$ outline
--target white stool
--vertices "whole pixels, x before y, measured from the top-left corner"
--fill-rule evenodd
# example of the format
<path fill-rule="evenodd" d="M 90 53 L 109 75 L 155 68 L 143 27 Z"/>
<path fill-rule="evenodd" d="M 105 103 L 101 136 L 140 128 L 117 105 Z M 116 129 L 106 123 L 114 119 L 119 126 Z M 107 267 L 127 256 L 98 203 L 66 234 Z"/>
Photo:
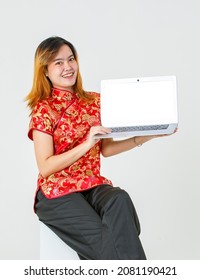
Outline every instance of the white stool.
<path fill-rule="evenodd" d="M 79 258 L 76 252 L 67 245 L 51 230 L 45 225 L 42 223 L 40 223 L 40 259 L 43 260 L 79 260 Z"/>

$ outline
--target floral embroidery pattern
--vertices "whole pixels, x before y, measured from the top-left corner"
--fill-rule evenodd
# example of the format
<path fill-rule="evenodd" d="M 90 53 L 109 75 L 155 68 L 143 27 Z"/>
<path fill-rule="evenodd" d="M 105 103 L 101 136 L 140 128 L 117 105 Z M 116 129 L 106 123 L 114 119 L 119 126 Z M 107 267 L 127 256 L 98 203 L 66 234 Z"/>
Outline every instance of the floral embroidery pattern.
<path fill-rule="evenodd" d="M 100 124 L 100 96 L 96 93 L 90 93 L 96 96 L 93 101 L 88 102 L 79 98 L 74 94 L 68 91 L 62 91 L 54 88 L 51 95 L 53 96 L 39 102 L 38 103 L 33 111 L 30 122 L 28 136 L 32 141 L 32 131 L 35 129 L 53 136 L 54 144 L 55 154 L 60 154 L 69 150 L 84 142 L 91 127 L 91 126 Z M 101 184 L 108 184 L 112 185 L 111 181 L 100 175 L 100 141 L 94 146 L 88 152 L 77 161 L 70 166 L 45 178 L 38 174 L 38 188 L 40 188 L 46 197 L 50 199 L 62 196 L 70 193 L 89 189 Z"/>

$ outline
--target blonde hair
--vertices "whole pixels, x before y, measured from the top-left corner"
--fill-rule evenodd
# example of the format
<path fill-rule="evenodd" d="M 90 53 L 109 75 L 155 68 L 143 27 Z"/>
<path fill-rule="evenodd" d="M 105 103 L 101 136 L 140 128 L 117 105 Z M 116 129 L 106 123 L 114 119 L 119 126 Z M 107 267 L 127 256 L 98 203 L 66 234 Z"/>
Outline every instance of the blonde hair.
<path fill-rule="evenodd" d="M 55 57 L 59 50 L 63 45 L 67 45 L 71 50 L 78 64 L 78 56 L 75 47 L 71 43 L 60 37 L 54 36 L 56 37 L 51 37 L 41 42 L 36 51 L 34 59 L 34 72 L 33 83 L 32 88 L 28 95 L 25 97 L 25 101 L 27 101 L 27 104 L 31 110 L 34 108 L 38 101 L 42 100 L 51 96 L 52 87 L 52 83 L 46 75 L 47 67 L 48 63 Z M 76 82 L 74 86 L 74 90 L 78 95 L 79 97 L 89 101 L 89 100 L 93 99 L 93 96 L 86 92 L 83 88 L 81 75 L 78 66 L 78 72 Z"/>

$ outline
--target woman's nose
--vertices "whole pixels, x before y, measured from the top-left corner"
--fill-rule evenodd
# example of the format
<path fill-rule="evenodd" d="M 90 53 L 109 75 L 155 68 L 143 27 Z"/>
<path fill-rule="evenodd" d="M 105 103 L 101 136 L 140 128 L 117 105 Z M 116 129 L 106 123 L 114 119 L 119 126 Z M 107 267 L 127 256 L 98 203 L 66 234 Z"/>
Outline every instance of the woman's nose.
<path fill-rule="evenodd" d="M 70 70 L 71 68 L 70 64 L 66 61 L 64 63 L 64 69 L 66 70 Z"/>

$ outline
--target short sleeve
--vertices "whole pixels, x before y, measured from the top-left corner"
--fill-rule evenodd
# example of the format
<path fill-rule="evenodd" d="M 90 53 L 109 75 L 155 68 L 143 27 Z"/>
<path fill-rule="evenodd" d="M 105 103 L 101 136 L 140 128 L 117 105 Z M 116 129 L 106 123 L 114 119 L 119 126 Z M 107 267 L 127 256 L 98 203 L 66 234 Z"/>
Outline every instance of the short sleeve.
<path fill-rule="evenodd" d="M 53 126 L 50 114 L 50 111 L 47 104 L 43 103 L 38 103 L 35 107 L 31 115 L 30 123 L 29 124 L 28 136 L 32 141 L 33 139 L 32 133 L 34 129 L 51 135 L 53 134 Z"/>

